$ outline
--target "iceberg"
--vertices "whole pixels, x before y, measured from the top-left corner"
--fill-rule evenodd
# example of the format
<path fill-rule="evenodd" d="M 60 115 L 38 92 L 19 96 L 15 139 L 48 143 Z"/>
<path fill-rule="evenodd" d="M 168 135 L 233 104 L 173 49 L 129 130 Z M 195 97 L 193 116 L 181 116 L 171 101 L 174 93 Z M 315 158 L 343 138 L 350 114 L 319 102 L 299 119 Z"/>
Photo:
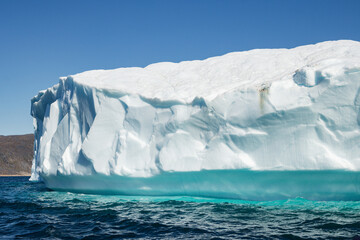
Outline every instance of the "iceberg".
<path fill-rule="evenodd" d="M 34 120 L 35 135 L 34 152 L 31 180 L 44 182 L 49 189 L 79 192 L 137 195 L 183 195 L 261 200 L 300 197 L 329 200 L 333 199 L 360 200 L 360 42 L 345 40 L 331 41 L 288 49 L 260 49 L 232 53 L 199 61 L 186 61 L 178 63 L 163 62 L 150 65 L 144 68 L 135 67 L 110 70 L 95 70 L 60 78 L 57 85 L 42 91 L 31 100 L 31 114 Z"/>

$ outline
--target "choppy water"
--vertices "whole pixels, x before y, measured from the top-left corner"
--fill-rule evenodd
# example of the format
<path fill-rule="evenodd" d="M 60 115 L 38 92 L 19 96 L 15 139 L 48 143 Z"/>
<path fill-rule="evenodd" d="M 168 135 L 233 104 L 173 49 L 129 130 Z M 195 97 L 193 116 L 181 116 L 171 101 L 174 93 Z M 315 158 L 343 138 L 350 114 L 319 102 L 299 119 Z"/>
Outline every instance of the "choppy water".
<path fill-rule="evenodd" d="M 180 238 L 185 239 L 193 238 L 198 239 L 360 239 L 360 201 L 310 201 L 299 199 L 276 201 L 253 202 L 236 200 L 195 198 L 187 197 L 132 197 L 91 195 L 48 191 L 42 183 L 29 183 L 26 177 L 0 177 L 0 239 L 37 239 L 42 238 L 65 239 L 125 239 L 129 238 L 162 239 Z"/>

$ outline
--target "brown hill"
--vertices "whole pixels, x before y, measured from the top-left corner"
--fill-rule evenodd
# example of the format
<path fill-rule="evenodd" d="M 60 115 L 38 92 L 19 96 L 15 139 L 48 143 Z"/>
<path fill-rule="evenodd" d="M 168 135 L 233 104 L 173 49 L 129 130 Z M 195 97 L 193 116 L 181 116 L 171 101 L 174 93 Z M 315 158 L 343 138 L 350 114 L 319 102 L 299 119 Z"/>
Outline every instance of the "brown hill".
<path fill-rule="evenodd" d="M 0 175 L 30 175 L 33 156 L 33 152 L 34 136 L 33 134 L 29 134 L 25 135 L 0 136 Z"/>

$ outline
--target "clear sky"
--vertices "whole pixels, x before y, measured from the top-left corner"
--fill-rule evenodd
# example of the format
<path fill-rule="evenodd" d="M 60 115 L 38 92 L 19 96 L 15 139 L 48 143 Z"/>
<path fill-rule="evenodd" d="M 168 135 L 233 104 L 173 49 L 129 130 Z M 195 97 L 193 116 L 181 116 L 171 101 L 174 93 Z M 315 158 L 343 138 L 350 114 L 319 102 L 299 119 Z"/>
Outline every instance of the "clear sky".
<path fill-rule="evenodd" d="M 84 0 L 30 0 L 0 0 L 0 135 L 32 133 L 33 129 L 30 113 L 30 100 L 38 91 L 49 87 L 57 83 L 60 76 L 65 76 L 92 69 L 109 69 L 121 67 L 138 66 L 143 67 L 154 62 L 167 61 L 177 62 L 185 60 L 202 59 L 235 51 L 241 51 L 256 48 L 289 48 L 328 40 L 349 39 L 360 41 L 360 0 L 334 0 L 239 0 L 235 1 L 225 0 L 172 0 L 154 1 L 148 0 L 140 1 L 100 0 L 96 1 Z"/>

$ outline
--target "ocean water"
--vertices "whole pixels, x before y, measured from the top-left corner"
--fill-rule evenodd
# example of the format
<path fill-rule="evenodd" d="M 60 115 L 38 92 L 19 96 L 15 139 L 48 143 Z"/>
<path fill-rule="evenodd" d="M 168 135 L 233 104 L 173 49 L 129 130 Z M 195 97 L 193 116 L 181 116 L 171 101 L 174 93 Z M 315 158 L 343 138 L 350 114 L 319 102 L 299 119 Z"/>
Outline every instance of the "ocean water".
<path fill-rule="evenodd" d="M 66 192 L 49 191 L 42 183 L 30 183 L 27 177 L 0 177 L 0 239 L 132 239 L 136 238 L 143 239 L 360 239 L 360 201 L 310 201 L 298 198 L 278 201 L 249 201 L 185 197 L 153 197 L 79 194 Z"/>

